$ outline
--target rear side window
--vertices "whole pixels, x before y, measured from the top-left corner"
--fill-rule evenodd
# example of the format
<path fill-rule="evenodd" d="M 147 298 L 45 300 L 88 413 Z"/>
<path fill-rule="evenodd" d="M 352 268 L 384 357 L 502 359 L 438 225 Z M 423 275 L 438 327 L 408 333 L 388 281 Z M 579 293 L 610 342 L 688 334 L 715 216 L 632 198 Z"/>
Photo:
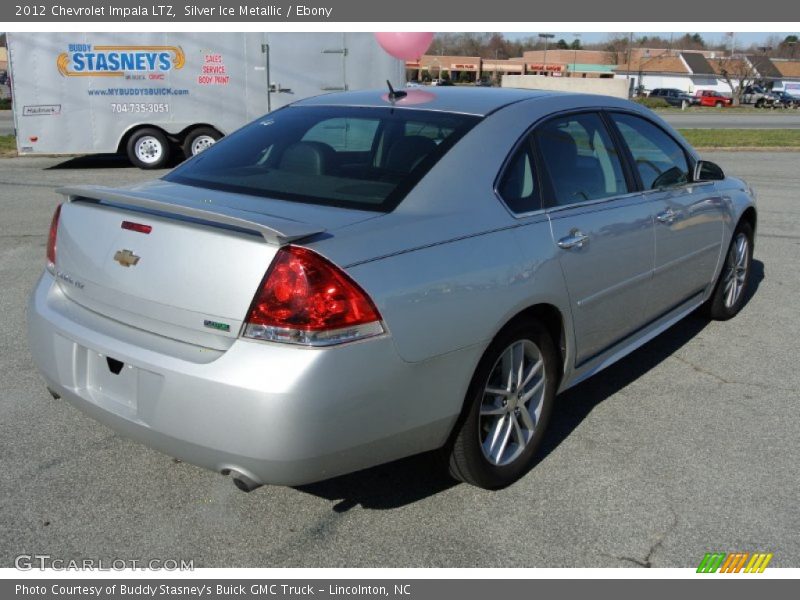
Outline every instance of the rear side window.
<path fill-rule="evenodd" d="M 534 172 L 534 165 L 529 143 L 526 142 L 515 152 L 502 175 L 497 188 L 498 193 L 511 211 L 515 213 L 524 213 L 539 209 L 540 205 L 538 189 Z"/>
<path fill-rule="evenodd" d="M 341 107 L 288 107 L 265 116 L 230 135 L 165 176 L 165 180 L 203 188 L 309 203 L 385 212 L 392 210 L 447 151 L 481 119 L 475 116 L 409 109 Z"/>
<path fill-rule="evenodd" d="M 612 117 L 630 151 L 645 190 L 657 189 L 683 185 L 689 181 L 689 164 L 683 148 L 671 137 L 657 126 L 642 118 L 626 114 L 612 113 Z"/>
<path fill-rule="evenodd" d="M 536 129 L 534 133 L 537 147 L 552 187 L 553 203 L 561 206 L 624 194 L 629 191 L 624 175 L 620 158 L 601 118 L 595 113 L 583 113 L 552 119 Z"/>

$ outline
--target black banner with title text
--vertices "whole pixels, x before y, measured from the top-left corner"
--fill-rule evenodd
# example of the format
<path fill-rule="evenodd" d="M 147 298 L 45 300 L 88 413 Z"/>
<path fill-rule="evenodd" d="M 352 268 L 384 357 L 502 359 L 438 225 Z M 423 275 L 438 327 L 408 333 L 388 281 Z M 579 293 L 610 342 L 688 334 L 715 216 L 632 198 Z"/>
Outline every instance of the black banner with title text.
<path fill-rule="evenodd" d="M 639 0 L 608 0 L 604 2 L 589 0 L 575 0 L 565 3 L 540 2 L 522 3 L 515 0 L 494 0 L 491 5 L 473 0 L 432 3 L 426 0 L 405 0 L 401 2 L 366 0 L 310 0 L 306 3 L 296 4 L 290 0 L 195 0 L 170 4 L 161 0 L 149 3 L 142 0 L 35 0 L 31 2 L 17 1 L 0 5 L 0 21 L 11 23 L 79 22 L 246 22 L 461 22 L 466 23 L 489 22 L 675 22 L 684 21 L 716 23 L 789 22 L 800 20 L 800 5 L 782 0 L 763 0 L 755 7 L 753 3 L 740 0 L 697 2 L 693 0 L 671 0 L 667 2 L 643 2 Z"/>

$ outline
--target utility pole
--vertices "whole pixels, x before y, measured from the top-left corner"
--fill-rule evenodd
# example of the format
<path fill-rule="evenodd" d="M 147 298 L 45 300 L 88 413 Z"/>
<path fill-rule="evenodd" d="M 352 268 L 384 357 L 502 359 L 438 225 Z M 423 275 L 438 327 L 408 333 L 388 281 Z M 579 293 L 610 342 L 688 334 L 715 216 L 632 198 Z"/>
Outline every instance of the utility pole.
<path fill-rule="evenodd" d="M 628 89 L 628 97 L 630 98 L 632 95 L 630 76 L 632 51 L 633 37 L 633 32 L 630 32 L 628 41 L 627 56 L 626 82 Z"/>
<path fill-rule="evenodd" d="M 547 64 L 546 60 L 547 56 L 548 40 L 556 36 L 551 33 L 539 33 L 537 37 L 542 38 L 545 40 L 544 56 L 543 61 L 543 69 L 547 74 Z"/>
<path fill-rule="evenodd" d="M 580 41 L 581 33 L 573 33 L 574 37 L 577 42 L 574 46 L 573 70 L 571 76 L 575 76 L 574 75 L 576 69 L 577 59 L 577 54 L 578 46 L 580 46 Z"/>

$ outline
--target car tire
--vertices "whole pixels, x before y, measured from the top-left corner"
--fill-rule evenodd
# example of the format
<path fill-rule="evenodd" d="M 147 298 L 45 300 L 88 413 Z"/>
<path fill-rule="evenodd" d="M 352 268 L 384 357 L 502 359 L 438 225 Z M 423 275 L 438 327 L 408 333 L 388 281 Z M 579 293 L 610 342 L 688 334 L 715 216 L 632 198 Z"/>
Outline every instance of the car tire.
<path fill-rule="evenodd" d="M 723 103 L 721 102 L 716 102 L 715 105 L 716 108 L 720 108 L 723 107 Z"/>
<path fill-rule="evenodd" d="M 128 140 L 126 148 L 128 157 L 132 164 L 143 169 L 156 169 L 163 168 L 169 160 L 171 148 L 168 140 L 162 131 L 154 128 L 143 128 L 134 132 Z"/>
<path fill-rule="evenodd" d="M 765 104 L 765 101 L 762 99 L 758 99 L 760 100 L 756 101 L 754 107 L 757 108 L 763 108 Z"/>
<path fill-rule="evenodd" d="M 726 320 L 730 319 L 738 314 L 745 302 L 752 269 L 753 243 L 754 239 L 753 230 L 750 224 L 746 222 L 741 222 L 734 232 L 713 292 L 705 306 L 707 315 L 714 320 Z"/>
<path fill-rule="evenodd" d="M 188 159 L 198 154 L 212 145 L 222 137 L 222 134 L 215 129 L 210 127 L 197 127 L 189 132 L 185 138 L 182 145 L 182 149 L 184 156 Z"/>
<path fill-rule="evenodd" d="M 541 323 L 532 319 L 520 319 L 513 322 L 498 334 L 487 349 L 477 367 L 466 395 L 464 412 L 455 429 L 453 439 L 447 448 L 450 475 L 455 479 L 486 489 L 498 489 L 511 484 L 521 477 L 532 467 L 550 417 L 558 383 L 558 361 L 556 349 L 550 335 Z"/>

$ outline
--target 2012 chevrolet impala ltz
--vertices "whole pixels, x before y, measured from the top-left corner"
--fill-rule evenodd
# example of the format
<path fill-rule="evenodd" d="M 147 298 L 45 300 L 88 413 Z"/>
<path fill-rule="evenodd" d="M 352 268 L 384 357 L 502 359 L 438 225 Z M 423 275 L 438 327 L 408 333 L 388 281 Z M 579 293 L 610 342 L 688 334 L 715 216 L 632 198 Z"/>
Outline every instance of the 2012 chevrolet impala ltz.
<path fill-rule="evenodd" d="M 748 185 L 700 157 L 680 136 L 654 114 L 628 101 L 598 96 L 517 90 L 449 89 L 339 93 L 303 100 L 251 123 L 156 181 L 124 188 L 78 187 L 60 189 L 66 200 L 55 210 L 47 247 L 47 266 L 29 301 L 29 338 L 33 357 L 50 390 L 116 430 L 181 459 L 233 476 L 242 490 L 266 483 L 296 485 L 323 479 L 433 449 L 445 452 L 453 477 L 487 488 L 505 487 L 523 475 L 534 462 L 556 395 L 629 353 L 699 307 L 716 319 L 733 318 L 746 300 L 756 225 L 754 196 Z"/>

